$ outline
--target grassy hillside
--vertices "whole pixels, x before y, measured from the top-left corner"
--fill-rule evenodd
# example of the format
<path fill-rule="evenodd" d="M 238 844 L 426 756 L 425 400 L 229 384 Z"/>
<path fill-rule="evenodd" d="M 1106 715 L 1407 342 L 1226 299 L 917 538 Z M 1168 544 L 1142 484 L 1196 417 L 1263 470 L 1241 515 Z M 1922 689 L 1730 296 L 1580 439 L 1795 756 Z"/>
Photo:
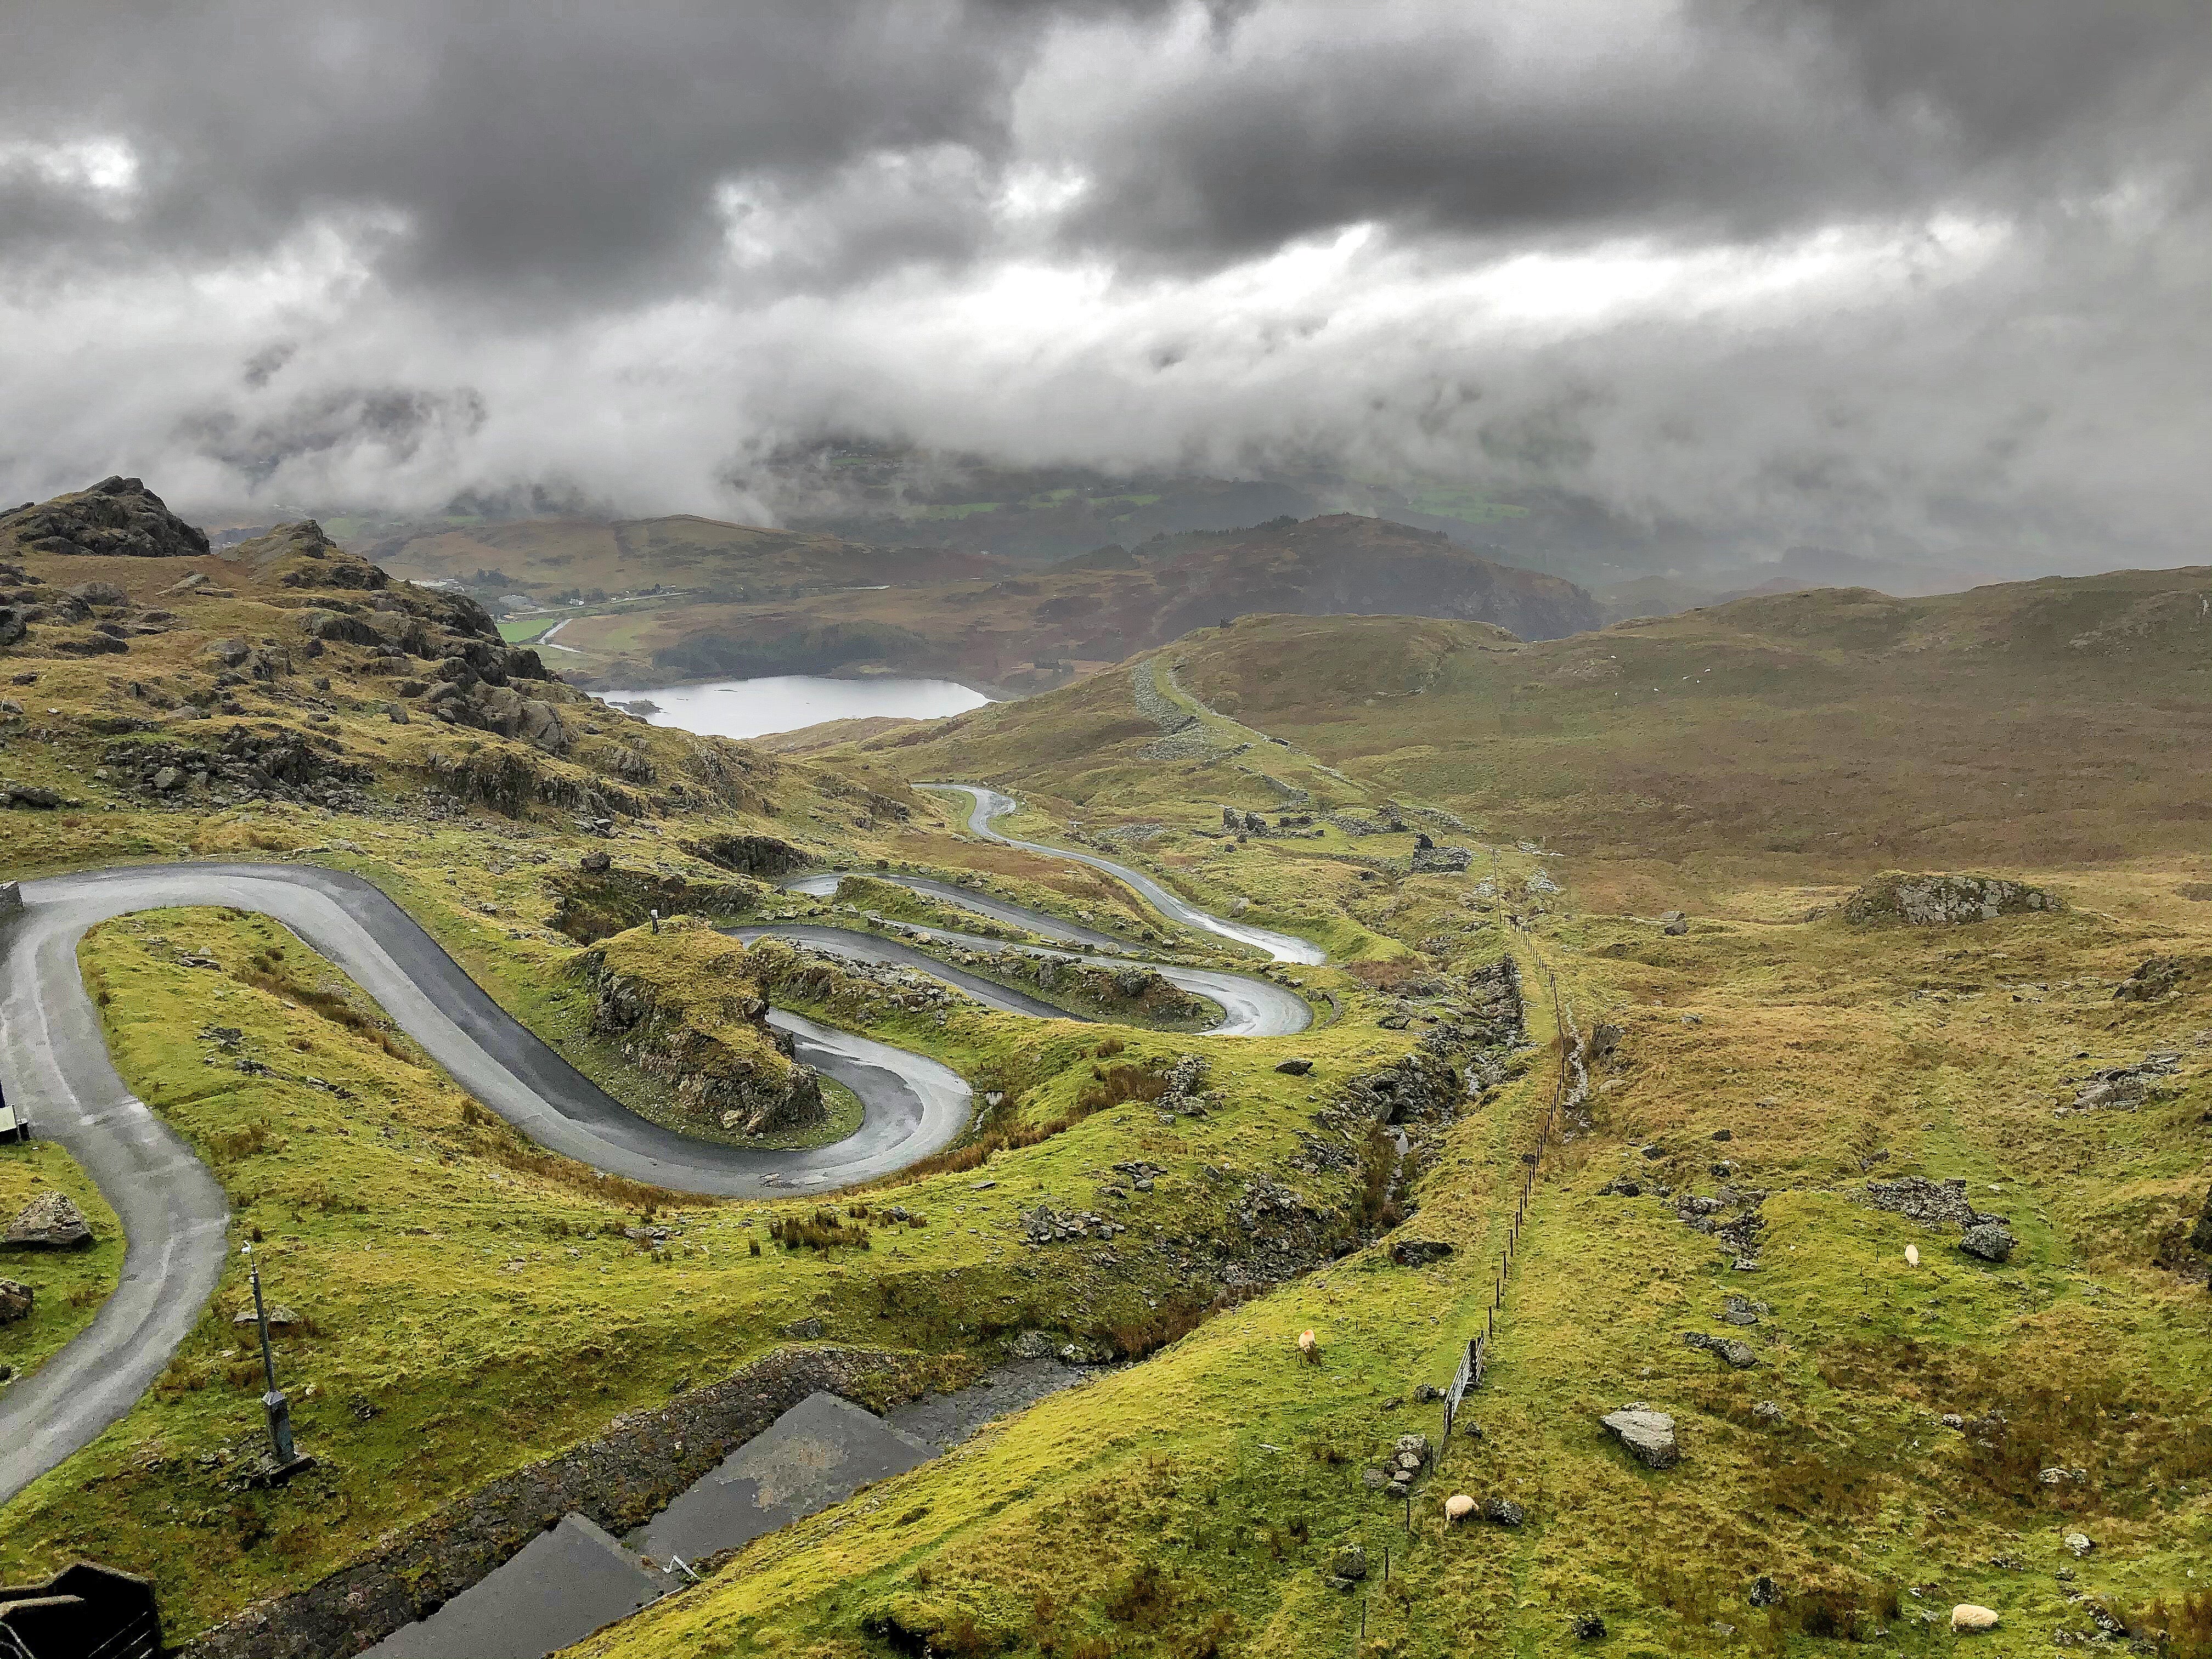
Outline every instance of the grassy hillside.
<path fill-rule="evenodd" d="M 585 1646 L 594 1656 L 804 1653 L 834 1659 L 898 1652 L 1434 1656 L 1575 1650 L 1571 1619 L 1600 1616 L 1612 1651 L 1703 1653 L 1947 1650 L 1954 1602 L 2000 1608 L 1995 1653 L 2045 1652 L 2056 1631 L 2091 1637 L 2100 1618 L 2178 1633 L 2166 1652 L 2203 1652 L 2202 1561 L 2212 1541 L 2212 1310 L 2179 1238 L 2205 1185 L 2208 1003 L 2115 1004 L 2110 987 L 2149 952 L 2209 942 L 2169 902 L 1937 931 L 1784 922 L 1707 924 L 1677 939 L 1621 918 L 1554 918 L 1530 944 L 1565 970 L 1585 1030 L 1602 1017 L 1624 1027 L 1617 1056 L 1599 1065 L 1587 1121 L 1546 1156 L 1483 1389 L 1407 1514 L 1364 1483 L 1404 1432 L 1439 1432 L 1416 1387 L 1446 1382 L 1460 1345 L 1485 1325 L 1518 1164 L 1546 1097 L 1541 1070 L 1461 1119 L 1417 1185 L 1411 1233 L 1458 1247 L 1438 1266 L 1407 1269 L 1372 1250 L 1225 1315 L 1145 1365 L 1036 1409 L 975 1446 L 748 1550 L 723 1575 Z M 1949 1232 L 1869 1206 L 1873 1182 L 1961 1179 L 1975 1206 L 2006 1214 L 2020 1244 L 2002 1265 L 1966 1255 Z M 2179 1048 L 2188 1058 L 2166 1093 L 2130 1113 L 2051 1115 L 2085 1069 Z M 1597 1418 L 1632 1401 L 1672 1413 L 1684 1450 L 1674 1469 L 1645 1469 L 1607 1440 Z M 1442 1500 L 1455 1492 L 1516 1505 L 1519 1524 L 1445 1523 Z M 1330 1587 L 1339 1550 L 1364 1546 L 1370 1576 L 1346 1592 Z M 1750 1370 L 1683 1341 L 1684 1334 L 1744 1340 Z M 1321 1368 L 1299 1364 L 1293 1338 L 1311 1328 L 1322 1340 Z"/>
<path fill-rule="evenodd" d="M 592 1655 L 1420 1656 L 1941 1650 L 1954 1602 L 1997 1608 L 1993 1655 L 2128 1638 L 2176 1659 L 2212 1656 L 2212 864 L 2203 848 L 2207 574 L 2136 573 L 1902 602 L 1858 591 L 1783 596 L 1535 645 L 1474 621 L 1262 616 L 1202 630 L 1057 692 L 790 758 L 648 728 L 578 699 L 465 605 L 395 586 L 302 531 L 214 555 L 126 502 L 173 550 L 143 556 L 13 532 L 5 741 L 11 799 L 9 874 L 151 855 L 294 856 L 362 871 L 393 893 L 501 1000 L 607 1085 L 649 1106 L 653 1080 L 593 1036 L 580 950 L 696 986 L 722 1025 L 737 987 L 939 1057 L 999 1103 L 950 1154 L 840 1206 L 713 1204 L 604 1182 L 519 1140 L 428 1068 L 332 968 L 269 923 L 218 911 L 121 919 L 82 951 L 123 1075 L 208 1156 L 300 1322 L 279 1357 L 321 1469 L 278 1494 L 230 1490 L 258 1389 L 224 1294 L 149 1400 L 6 1511 L 0 1575 L 88 1553 L 154 1575 L 179 1634 L 343 1563 L 381 1533 L 778 1346 L 803 1317 L 941 1382 L 975 1374 L 1030 1327 L 1133 1359 L 927 1466 L 749 1547 L 699 1585 L 586 1644 Z M 763 885 L 783 861 L 928 872 L 1190 955 L 1125 889 L 1091 871 L 973 838 L 925 779 L 988 781 L 1022 794 L 1018 834 L 1111 852 L 1208 905 L 1326 943 L 1337 966 L 1273 970 L 1316 1006 L 1313 1031 L 1250 1042 L 981 1013 L 909 975 L 856 973 L 781 944 L 657 950 L 643 909 L 836 916 Z M 1883 868 L 1989 872 L 2038 890 L 1993 919 L 1921 927 L 1848 901 Z M 1401 1435 L 1441 1436 L 1434 1389 L 1496 1315 L 1487 1378 L 1401 1502 L 1377 1489 Z M 112 1261 L 41 1285 L 40 1323 L 0 1335 L 32 1360 L 88 1317 Z M 1597 1419 L 1636 1401 L 1673 1416 L 1680 1462 L 1662 1471 L 1632 1460 Z M 0 1195 L 82 1181 L 48 1150 L 0 1155 Z M 1500 957 L 1528 990 L 1525 1043 L 1492 1025 Z M 1036 1206 L 1127 1229 L 1031 1242 Z M 1971 1255 L 1961 1223 L 1996 1215 L 2012 1248 Z M 1446 1523 L 1451 1493 L 1495 1502 L 1497 1519 Z M 885 915 L 942 914 L 866 888 Z"/>
<path fill-rule="evenodd" d="M 1554 970 L 1593 1055 L 1588 1105 L 1542 1153 L 1483 1390 L 1408 1514 L 1364 1484 L 1406 1430 L 1437 1435 L 1435 1412 L 1411 1404 L 1488 1317 L 1522 1162 L 1548 1095 L 1541 1066 L 1462 1114 L 1416 1181 L 1410 1233 L 1457 1247 L 1425 1268 L 1370 1250 L 1229 1314 L 1111 1383 L 1038 1408 L 972 1449 L 744 1553 L 726 1574 L 586 1646 L 592 1655 L 945 1652 L 1073 1655 L 1564 1653 L 1585 1615 L 1624 1653 L 1948 1649 L 1954 1602 L 1999 1609 L 1991 1651 L 2024 1654 L 2120 1632 L 2172 1656 L 2210 1653 L 2212 1268 L 2199 1228 L 2212 1170 L 2212 972 L 2198 768 L 2207 698 L 2195 571 L 2039 584 L 1906 604 L 1849 592 L 1767 600 L 1546 646 L 1446 622 L 1252 618 L 1062 692 L 858 743 L 848 753 L 877 777 L 981 776 L 1024 793 L 1026 832 L 1115 846 L 1213 902 L 1271 896 L 1290 919 L 1333 912 L 1390 948 L 1362 970 L 1383 985 L 1471 965 L 1506 941 L 1531 979 Z M 2047 890 L 2065 908 L 1941 927 L 1847 918 L 1852 884 L 1886 866 L 1973 869 L 1987 863 Z M 1629 1459 L 1596 1419 L 1635 1401 L 1673 1414 L 1682 1461 L 1660 1472 Z M 2001 1262 L 1967 1255 L 1943 1206 L 2002 1215 L 2016 1243 Z M 1518 1522 L 1447 1524 L 1442 1500 L 1455 1491 L 1516 1506 Z M 1464 875 L 1413 873 L 1414 835 L 1472 851 Z M 1622 908 L 1705 899 L 1673 933 Z M 1267 834 L 1225 832 L 1218 805 L 1267 814 Z M 1339 1550 L 1358 1543 L 1370 1575 L 1339 1589 Z M 1291 1339 L 1313 1328 L 1325 1353 L 1318 1373 L 1298 1363 Z"/>
<path fill-rule="evenodd" d="M 1169 654 L 1185 687 L 1213 708 L 1396 798 L 1451 810 L 1506 841 L 1532 840 L 1571 856 L 1589 902 L 1655 909 L 1717 899 L 1743 880 L 1831 882 L 1894 867 L 1972 862 L 2045 868 L 2201 854 L 2212 788 L 2194 758 L 2212 738 L 2212 571 L 2185 570 L 2041 580 L 1913 600 L 1850 589 L 1762 598 L 1563 640 L 1521 645 L 1468 624 L 1415 619 L 1253 617 L 1179 641 Z M 1141 752 L 1154 735 L 1121 681 L 1097 684 L 860 744 L 857 751 L 889 775 L 1018 778 L 1044 802 L 1142 814 L 1149 793 L 1188 793 L 1200 771 L 1151 768 Z M 1271 803 L 1228 763 L 1200 768 L 1224 802 L 1258 809 Z"/>

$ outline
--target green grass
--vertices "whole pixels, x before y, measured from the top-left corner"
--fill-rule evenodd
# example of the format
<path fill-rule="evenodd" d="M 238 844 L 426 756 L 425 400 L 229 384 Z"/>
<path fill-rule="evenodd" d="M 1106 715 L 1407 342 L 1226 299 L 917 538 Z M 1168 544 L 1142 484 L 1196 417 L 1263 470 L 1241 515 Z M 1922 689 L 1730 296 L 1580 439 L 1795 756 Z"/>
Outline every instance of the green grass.
<path fill-rule="evenodd" d="M 573 617 L 560 616 L 500 620 L 496 624 L 501 638 L 510 643 L 525 644 L 535 641 L 556 625 Z"/>
<path fill-rule="evenodd" d="M 268 1495 L 228 1493 L 199 1457 L 232 1458 L 256 1433 L 258 1376 L 228 1322 L 240 1293 L 235 1270 L 161 1383 L 124 1421 L 10 1504 L 0 1573 L 21 1577 L 82 1553 L 152 1574 L 171 1628 L 185 1635 L 255 1596 L 306 1583 L 477 1483 L 590 1435 L 612 1416 L 726 1374 L 778 1340 L 783 1324 L 818 1313 L 838 1340 L 914 1347 L 970 1368 L 1026 1325 L 1138 1345 L 1197 1294 L 1177 1256 L 1144 1240 L 1040 1258 L 1019 1246 L 1019 1212 L 1042 1200 L 1063 1208 L 1098 1206 L 1097 1170 L 1139 1155 L 1167 1170 L 1144 1214 L 1172 1236 L 1225 1237 L 1219 1188 L 1199 1167 L 1260 1171 L 1296 1153 L 1306 1085 L 1267 1069 L 1282 1044 L 1212 1042 L 1222 1104 L 1212 1119 L 1166 1130 L 1135 1105 L 1091 1112 L 1045 1140 L 990 1158 L 990 1189 L 960 1170 L 902 1181 L 897 1196 L 930 1224 L 877 1235 L 871 1253 L 748 1253 L 771 1219 L 814 1204 L 704 1204 L 613 1182 L 532 1148 L 422 1061 L 362 994 L 284 929 L 259 917 L 207 910 L 143 914 L 96 928 L 82 951 L 121 1074 L 207 1158 L 231 1195 L 238 1231 L 260 1231 L 270 1291 L 309 1319 L 277 1356 L 303 1441 L 323 1462 L 315 1479 Z M 893 1006 L 878 988 L 828 973 L 778 994 L 795 1006 L 943 1057 L 979 1084 L 1011 1091 L 1004 1121 L 1068 1119 L 1110 1033 L 1095 1026 Z M 1300 1042 L 1331 1068 L 1389 1056 L 1403 1040 L 1370 1027 Z M 1164 1039 L 1127 1030 L 1115 1064 L 1165 1061 L 1207 1039 Z M 682 1231 L 657 1258 L 618 1236 L 647 1211 Z M 244 1033 L 235 1051 L 193 1035 L 215 1023 Z M 179 963 L 178 939 L 218 959 L 213 969 Z"/>
<path fill-rule="evenodd" d="M 90 1247 L 68 1251 L 0 1250 L 0 1276 L 28 1285 L 33 1292 L 33 1311 L 27 1318 L 0 1326 L 0 1366 L 26 1376 L 90 1322 L 118 1281 L 125 1252 L 121 1225 L 89 1178 L 56 1143 L 36 1141 L 0 1146 L 0 1228 L 35 1199 L 52 1190 L 64 1193 L 86 1217 L 94 1237 Z"/>

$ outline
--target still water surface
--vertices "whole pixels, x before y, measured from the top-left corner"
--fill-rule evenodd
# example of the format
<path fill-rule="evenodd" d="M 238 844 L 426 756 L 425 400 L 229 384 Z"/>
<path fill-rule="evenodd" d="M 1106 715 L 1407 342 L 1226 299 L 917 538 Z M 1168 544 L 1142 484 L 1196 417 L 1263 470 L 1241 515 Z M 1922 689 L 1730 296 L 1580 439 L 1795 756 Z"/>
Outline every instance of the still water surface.
<path fill-rule="evenodd" d="M 787 732 L 830 720 L 879 716 L 936 718 L 980 707 L 991 700 L 965 685 L 946 680 L 884 677 L 857 679 L 811 676 L 781 676 L 611 693 L 605 700 L 622 704 L 645 699 L 659 707 L 646 717 L 653 724 L 739 739 Z"/>

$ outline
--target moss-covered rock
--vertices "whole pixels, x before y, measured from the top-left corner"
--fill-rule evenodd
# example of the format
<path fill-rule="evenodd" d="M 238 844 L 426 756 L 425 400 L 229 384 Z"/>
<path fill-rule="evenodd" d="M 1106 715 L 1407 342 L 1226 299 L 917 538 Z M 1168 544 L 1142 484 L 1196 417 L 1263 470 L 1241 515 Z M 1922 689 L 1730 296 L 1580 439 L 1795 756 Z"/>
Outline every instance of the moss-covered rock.
<path fill-rule="evenodd" d="M 744 946 L 714 932 L 700 918 L 678 916 L 654 931 L 630 930 L 578 955 L 574 968 L 592 988 L 594 1029 L 619 1042 L 624 1056 L 641 1070 L 672 1083 L 683 1109 L 708 1127 L 755 1136 L 808 1127 L 823 1121 L 826 1111 L 817 1073 L 791 1059 L 789 1040 L 765 1024 L 768 1003 L 749 969 Z"/>
<path fill-rule="evenodd" d="M 2063 902 L 2044 890 L 1999 878 L 1966 874 L 1889 872 L 1882 873 L 1852 894 L 1844 905 L 1844 915 L 1856 922 L 1902 922 L 1923 927 L 1992 920 L 2003 915 L 2061 910 Z"/>

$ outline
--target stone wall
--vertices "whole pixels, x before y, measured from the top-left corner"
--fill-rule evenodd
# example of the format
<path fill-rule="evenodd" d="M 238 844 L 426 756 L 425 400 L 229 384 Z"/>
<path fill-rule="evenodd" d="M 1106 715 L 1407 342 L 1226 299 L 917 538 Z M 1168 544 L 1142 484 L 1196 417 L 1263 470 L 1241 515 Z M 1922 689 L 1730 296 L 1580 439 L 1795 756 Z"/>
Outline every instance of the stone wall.
<path fill-rule="evenodd" d="M 569 1512 L 580 1512 L 618 1536 L 639 1525 L 814 1390 L 888 1401 L 918 1393 L 913 1358 L 887 1352 L 811 1346 L 781 1350 L 718 1383 L 658 1408 L 618 1418 L 604 1434 L 564 1454 L 495 1480 L 415 1526 L 389 1536 L 359 1560 L 305 1589 L 255 1604 L 186 1644 L 182 1659 L 338 1659 L 359 1652 L 472 1586 Z"/>

